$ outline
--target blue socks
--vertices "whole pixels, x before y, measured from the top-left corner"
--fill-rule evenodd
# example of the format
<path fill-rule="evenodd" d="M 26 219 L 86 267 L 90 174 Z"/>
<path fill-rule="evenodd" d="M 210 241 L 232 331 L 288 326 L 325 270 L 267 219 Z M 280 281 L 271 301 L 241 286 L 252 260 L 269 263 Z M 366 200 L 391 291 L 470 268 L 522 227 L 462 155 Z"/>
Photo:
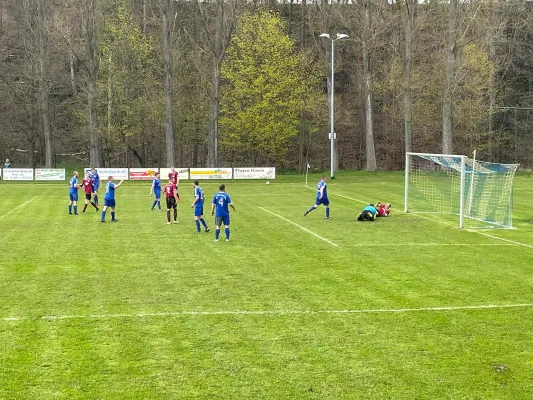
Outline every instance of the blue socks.
<path fill-rule="evenodd" d="M 155 207 L 157 203 L 157 200 L 154 200 L 154 201 L 151 208 L 153 210 Z"/>
<path fill-rule="evenodd" d="M 161 210 L 161 204 L 160 200 L 157 200 L 158 209 Z"/>
<path fill-rule="evenodd" d="M 316 207 L 312 206 L 307 210 L 307 214 L 308 213 L 314 210 L 315 208 Z"/>
<path fill-rule="evenodd" d="M 69 214 L 73 213 L 72 212 L 72 206 L 70 205 L 68 206 L 69 210 Z"/>
<path fill-rule="evenodd" d="M 94 198 L 94 202 L 97 206 L 98 204 L 98 197 L 95 193 Z"/>
<path fill-rule="evenodd" d="M 77 214 L 77 206 L 74 206 L 74 214 Z"/>
<path fill-rule="evenodd" d="M 202 218 L 201 217 L 200 221 L 204 227 L 205 228 L 207 229 L 208 227 L 204 219 Z M 199 224 L 198 226 L 198 230 L 200 230 Z"/>
<path fill-rule="evenodd" d="M 229 228 L 225 228 L 225 232 L 226 238 L 228 241 L 230 237 L 230 230 Z"/>
<path fill-rule="evenodd" d="M 219 238 L 220 233 L 220 229 L 216 229 L 215 232 L 215 239 L 218 240 Z"/>
<path fill-rule="evenodd" d="M 330 214 L 330 208 L 328 207 L 326 207 L 326 218 L 329 218 Z"/>
<path fill-rule="evenodd" d="M 101 221 L 105 221 L 105 219 L 106 211 L 102 211 Z"/>
<path fill-rule="evenodd" d="M 112 221 L 115 220 L 115 212 L 112 211 L 111 213 Z"/>
<path fill-rule="evenodd" d="M 196 222 L 197 232 L 200 232 L 201 231 L 200 222 L 199 220 L 194 221 Z"/>

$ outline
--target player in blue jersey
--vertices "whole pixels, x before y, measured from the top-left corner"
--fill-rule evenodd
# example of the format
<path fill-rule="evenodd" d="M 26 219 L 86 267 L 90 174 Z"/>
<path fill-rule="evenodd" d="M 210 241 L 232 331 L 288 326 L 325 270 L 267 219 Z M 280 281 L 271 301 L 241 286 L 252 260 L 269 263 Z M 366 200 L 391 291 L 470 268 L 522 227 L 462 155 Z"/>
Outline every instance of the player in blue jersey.
<path fill-rule="evenodd" d="M 91 172 L 89 174 L 89 179 L 91 179 L 93 187 L 93 196 L 94 202 L 97 206 L 98 204 L 98 191 L 100 184 L 100 178 L 97 170 L 93 167 L 92 169 L 91 167 Z"/>
<path fill-rule="evenodd" d="M 118 221 L 115 217 L 115 208 L 116 204 L 115 199 L 115 189 L 121 186 L 124 180 L 122 180 L 117 184 L 114 183 L 114 177 L 109 175 L 108 180 L 106 187 L 106 191 L 104 199 L 104 206 L 101 218 L 101 222 L 105 222 L 105 219 L 107 208 L 111 207 L 111 212 L 112 222 L 116 222 Z"/>
<path fill-rule="evenodd" d="M 159 211 L 161 211 L 161 205 L 160 201 L 161 195 L 161 185 L 160 174 L 161 173 L 157 172 L 153 180 L 150 192 L 151 197 L 153 193 L 155 197 L 155 199 L 152 205 L 151 210 L 153 211 L 156 205 L 158 206 Z"/>
<path fill-rule="evenodd" d="M 211 214 L 215 216 L 215 224 L 216 228 L 215 233 L 215 241 L 219 241 L 220 227 L 223 223 L 225 228 L 226 241 L 230 241 L 230 231 L 229 227 L 230 223 L 229 206 L 235 211 L 235 208 L 231 201 L 230 197 L 225 191 L 225 186 L 226 185 L 222 184 L 218 187 L 220 191 L 214 196 L 212 203 L 212 207 Z M 216 208 L 216 214 L 214 213 Z"/>
<path fill-rule="evenodd" d="M 194 208 L 194 218 L 196 225 L 196 232 L 197 234 L 201 233 L 201 229 L 200 222 L 204 226 L 205 232 L 209 232 L 210 230 L 203 218 L 203 210 L 205 198 L 204 192 L 199 185 L 198 179 L 193 182 L 194 192 L 194 201 L 191 206 L 191 208 Z"/>
<path fill-rule="evenodd" d="M 326 182 L 327 178 L 323 175 L 317 185 L 317 193 L 316 198 L 315 205 L 311 206 L 303 215 L 306 216 L 312 211 L 316 209 L 319 205 L 323 204 L 326 208 L 326 219 L 330 219 L 330 212 L 329 201 L 327 191 L 327 187 Z"/>
<path fill-rule="evenodd" d="M 79 175 L 77 171 L 74 171 L 72 177 L 69 182 L 69 199 L 70 197 L 69 206 L 69 214 L 72 215 L 72 209 L 74 209 L 74 215 L 78 215 L 77 208 L 78 194 L 78 190 L 80 186 L 78 183 L 78 175 Z"/>
<path fill-rule="evenodd" d="M 357 219 L 358 221 L 362 221 L 366 220 L 373 221 L 377 218 L 378 214 L 378 211 L 374 205 L 374 204 L 370 203 L 369 205 L 364 208 L 362 212 L 358 215 Z"/>

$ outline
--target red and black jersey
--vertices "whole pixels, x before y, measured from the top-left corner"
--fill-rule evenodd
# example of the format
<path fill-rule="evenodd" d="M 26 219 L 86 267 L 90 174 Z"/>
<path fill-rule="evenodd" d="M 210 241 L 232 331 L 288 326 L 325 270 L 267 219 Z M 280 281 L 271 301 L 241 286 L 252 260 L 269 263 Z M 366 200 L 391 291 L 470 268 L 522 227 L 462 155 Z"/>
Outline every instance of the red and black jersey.
<path fill-rule="evenodd" d="M 168 176 L 170 180 L 172 180 L 177 186 L 178 180 L 178 172 L 176 171 L 172 172 L 170 172 Z"/>
<path fill-rule="evenodd" d="M 82 184 L 85 193 L 87 194 L 91 194 L 93 189 L 92 182 L 92 180 L 88 178 L 89 179 L 83 179 Z"/>
<path fill-rule="evenodd" d="M 165 197 L 168 198 L 173 198 L 176 190 L 176 185 L 173 183 L 168 182 L 164 188 Z"/>

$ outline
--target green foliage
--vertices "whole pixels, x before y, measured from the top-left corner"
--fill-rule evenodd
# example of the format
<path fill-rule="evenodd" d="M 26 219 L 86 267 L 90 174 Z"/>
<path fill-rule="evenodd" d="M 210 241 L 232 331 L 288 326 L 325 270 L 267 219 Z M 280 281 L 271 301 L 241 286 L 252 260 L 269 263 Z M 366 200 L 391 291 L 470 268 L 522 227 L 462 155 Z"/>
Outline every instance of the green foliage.
<path fill-rule="evenodd" d="M 133 138 L 128 140 L 128 146 L 132 146 L 139 135 L 157 126 L 162 111 L 162 104 L 159 79 L 156 74 L 157 70 L 155 48 L 153 37 L 143 35 L 141 30 L 124 1 L 120 1 L 118 5 L 110 10 L 110 13 L 105 20 L 102 28 L 100 46 L 100 73 L 98 79 L 99 95 L 98 102 L 100 119 L 102 123 L 101 131 L 108 145 L 115 147 L 123 147 L 127 138 Z M 112 112 L 108 114 L 109 104 Z"/>
<path fill-rule="evenodd" d="M 294 42 L 284 33 L 286 29 L 285 23 L 277 14 L 262 11 L 255 14 L 248 14 L 243 17 L 232 40 L 222 67 L 222 75 L 225 81 L 222 91 L 221 112 L 221 144 L 233 153 L 247 152 L 265 160 L 279 161 L 283 158 L 291 139 L 298 134 L 300 119 L 310 89 L 315 87 L 312 74 L 302 73 L 302 57 L 296 52 Z"/>

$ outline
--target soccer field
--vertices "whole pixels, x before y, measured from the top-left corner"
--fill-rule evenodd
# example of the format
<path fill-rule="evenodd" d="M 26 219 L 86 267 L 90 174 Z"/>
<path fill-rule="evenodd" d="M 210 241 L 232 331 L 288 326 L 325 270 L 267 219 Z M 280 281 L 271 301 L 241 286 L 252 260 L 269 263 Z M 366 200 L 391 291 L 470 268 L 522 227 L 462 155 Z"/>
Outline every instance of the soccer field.
<path fill-rule="evenodd" d="M 192 183 L 180 183 L 179 225 L 166 225 L 166 212 L 151 211 L 150 184 L 126 182 L 117 191 L 117 223 L 101 224 L 93 208 L 78 216 L 68 215 L 68 184 L 0 184 L 0 399 L 187 399 L 532 399 L 533 395 L 533 226 L 530 202 L 533 197 L 533 177 L 515 177 L 514 230 L 459 230 L 457 221 L 431 216 L 403 214 L 403 173 L 344 173 L 328 183 L 332 219 L 326 220 L 323 206 L 303 218 L 304 211 L 314 203 L 317 175 L 310 178 L 310 187 L 305 187 L 301 177 L 280 177 L 267 186 L 262 182 L 225 182 L 237 211 L 231 214 L 231 242 L 214 242 L 213 232 L 194 235 Z M 371 222 L 355 221 L 365 202 L 392 202 L 391 217 Z M 207 221 L 214 232 L 209 203 L 220 183 L 201 182 L 206 198 Z"/>

